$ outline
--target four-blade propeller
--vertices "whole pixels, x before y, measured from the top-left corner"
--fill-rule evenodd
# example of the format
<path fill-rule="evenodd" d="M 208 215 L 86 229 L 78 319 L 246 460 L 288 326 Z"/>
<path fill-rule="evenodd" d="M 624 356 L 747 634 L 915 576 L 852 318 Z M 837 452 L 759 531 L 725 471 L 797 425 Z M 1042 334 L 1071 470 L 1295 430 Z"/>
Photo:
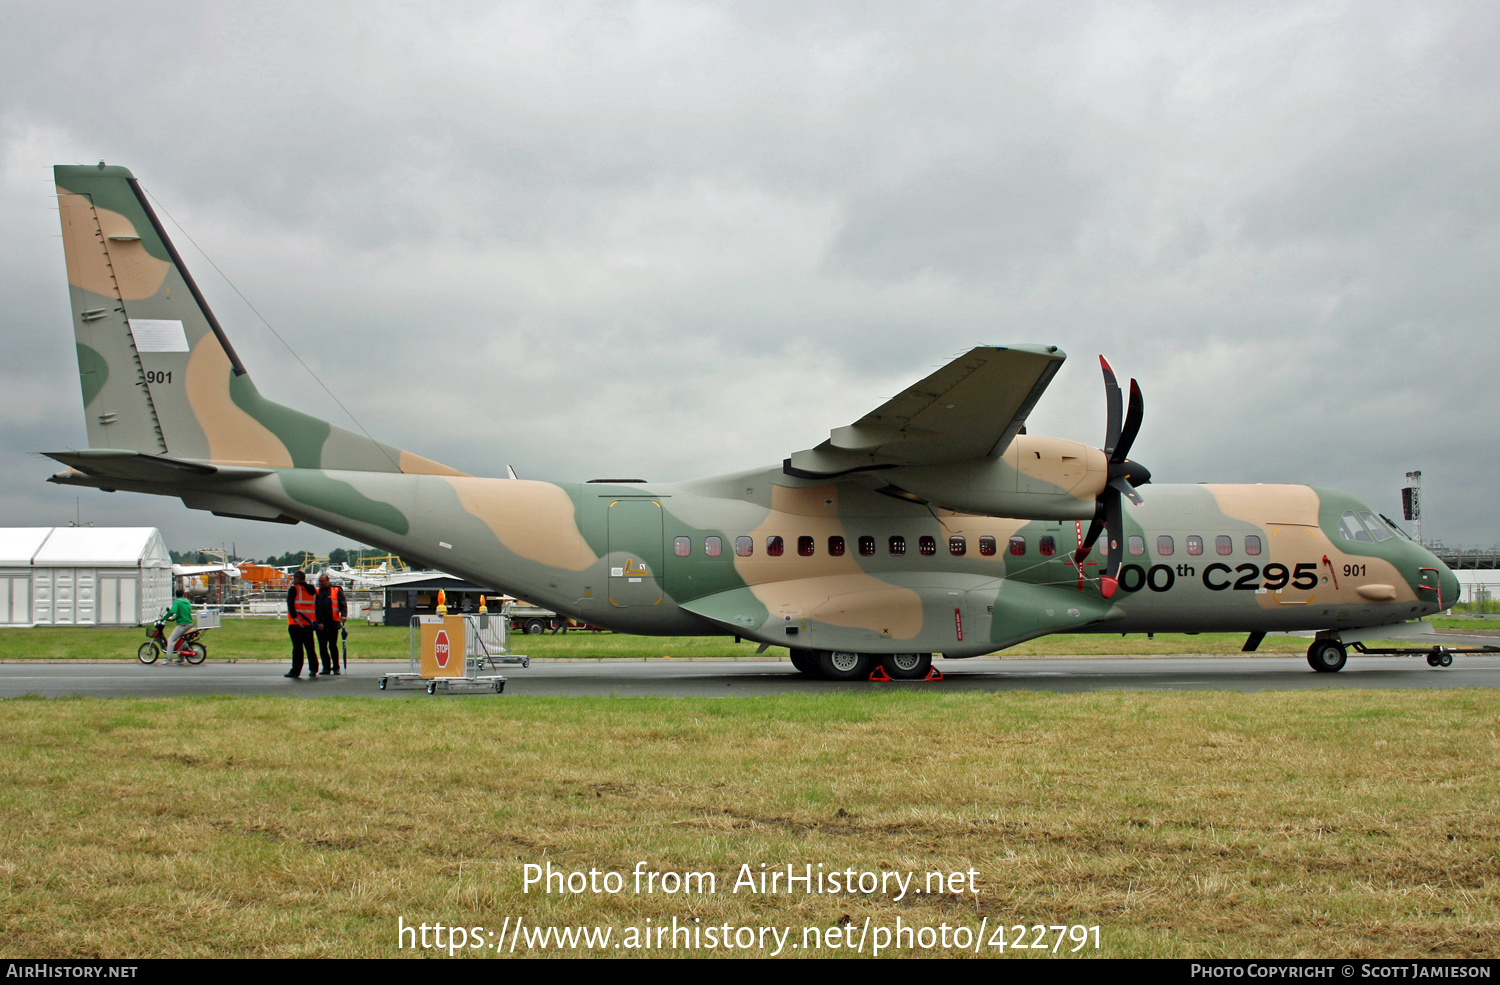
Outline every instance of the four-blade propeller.
<path fill-rule="evenodd" d="M 1140 428 L 1143 411 L 1143 399 L 1136 380 L 1130 380 L 1129 412 L 1122 415 L 1122 394 L 1113 370 L 1101 355 L 1100 360 L 1105 381 L 1108 418 L 1104 451 L 1108 459 L 1107 484 L 1096 500 L 1095 514 L 1087 533 L 1075 556 L 1075 564 L 1081 567 L 1102 530 L 1108 530 L 1106 571 L 1101 581 L 1101 592 L 1104 598 L 1111 598 L 1117 588 L 1124 543 L 1122 496 L 1137 504 L 1143 501 L 1135 489 L 1150 482 L 1150 473 L 1142 466 L 1128 459 L 1128 453 Z"/>

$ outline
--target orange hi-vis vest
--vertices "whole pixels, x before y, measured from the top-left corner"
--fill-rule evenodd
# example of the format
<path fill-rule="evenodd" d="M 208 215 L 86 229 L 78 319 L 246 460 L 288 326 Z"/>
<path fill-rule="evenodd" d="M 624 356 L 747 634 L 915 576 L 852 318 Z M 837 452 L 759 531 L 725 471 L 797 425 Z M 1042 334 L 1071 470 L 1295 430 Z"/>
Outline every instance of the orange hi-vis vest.
<path fill-rule="evenodd" d="M 316 623 L 315 605 L 316 601 L 316 593 L 306 585 L 294 585 L 292 589 L 294 593 L 293 607 L 295 612 L 288 612 L 288 624 L 311 626 Z"/>
<path fill-rule="evenodd" d="M 342 598 L 342 590 L 340 586 L 334 585 L 330 587 L 330 598 L 331 618 L 334 623 L 339 623 L 343 621 L 340 612 L 339 604 Z"/>

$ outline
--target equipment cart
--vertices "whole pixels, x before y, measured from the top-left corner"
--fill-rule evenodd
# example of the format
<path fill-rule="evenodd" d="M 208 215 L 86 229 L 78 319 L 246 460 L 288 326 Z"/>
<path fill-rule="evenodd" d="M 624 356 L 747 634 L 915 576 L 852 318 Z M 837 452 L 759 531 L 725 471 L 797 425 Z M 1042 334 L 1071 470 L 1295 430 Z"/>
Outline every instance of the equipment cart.
<path fill-rule="evenodd" d="M 518 664 L 523 667 L 529 666 L 529 656 L 508 653 L 506 620 L 482 614 L 417 616 L 411 619 L 409 672 L 383 675 L 378 681 L 381 690 L 425 688 L 428 693 L 502 693 L 507 679 L 497 673 L 484 674 L 484 670 L 498 671 L 500 664 Z"/>

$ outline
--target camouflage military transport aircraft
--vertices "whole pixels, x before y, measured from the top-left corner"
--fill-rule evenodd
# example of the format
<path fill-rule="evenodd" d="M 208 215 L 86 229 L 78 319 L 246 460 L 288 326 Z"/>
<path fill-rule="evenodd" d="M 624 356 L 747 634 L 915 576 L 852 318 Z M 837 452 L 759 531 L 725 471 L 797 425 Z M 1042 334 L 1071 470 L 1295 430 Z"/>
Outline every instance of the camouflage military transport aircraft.
<path fill-rule="evenodd" d="M 1024 421 L 1066 356 L 1051 346 L 976 347 L 811 449 L 796 451 L 780 465 L 687 482 L 616 480 L 563 483 L 475 477 L 273 402 L 259 393 L 130 172 L 102 165 L 55 168 L 89 447 L 50 455 L 69 467 L 52 482 L 180 497 L 187 506 L 225 516 L 312 524 L 511 593 L 596 625 L 634 634 L 725 634 L 788 648 L 799 671 L 836 680 L 863 677 L 881 663 L 893 678 L 923 677 L 936 651 L 950 658 L 984 654 L 1055 632 L 1244 631 L 1254 647 L 1267 631 L 1318 631 L 1308 659 L 1319 672 L 1342 669 L 1348 643 L 1370 629 L 1437 612 L 1457 600 L 1458 581 L 1442 563 L 1369 507 L 1338 491 L 1295 485 L 1153 485 L 1140 503 L 1149 474 L 1126 457 L 1142 419 L 1141 393 L 1132 380 L 1128 412 L 1104 363 L 1109 410 L 1104 448 L 1026 433 Z M 1100 531 L 1108 531 L 1102 559 L 1091 552 Z"/>

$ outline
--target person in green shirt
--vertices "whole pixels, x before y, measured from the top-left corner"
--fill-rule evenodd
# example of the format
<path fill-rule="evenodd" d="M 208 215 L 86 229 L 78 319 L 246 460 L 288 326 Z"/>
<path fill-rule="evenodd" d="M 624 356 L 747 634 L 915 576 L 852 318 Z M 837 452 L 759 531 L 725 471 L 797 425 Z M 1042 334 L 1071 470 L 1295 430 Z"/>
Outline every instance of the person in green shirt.
<path fill-rule="evenodd" d="M 182 663 L 183 659 L 177 652 L 177 646 L 180 639 L 193 626 L 193 618 L 190 604 L 183 589 L 176 589 L 175 597 L 166 614 L 167 621 L 175 621 L 176 624 L 172 630 L 168 640 L 167 655 L 173 662 Z"/>

